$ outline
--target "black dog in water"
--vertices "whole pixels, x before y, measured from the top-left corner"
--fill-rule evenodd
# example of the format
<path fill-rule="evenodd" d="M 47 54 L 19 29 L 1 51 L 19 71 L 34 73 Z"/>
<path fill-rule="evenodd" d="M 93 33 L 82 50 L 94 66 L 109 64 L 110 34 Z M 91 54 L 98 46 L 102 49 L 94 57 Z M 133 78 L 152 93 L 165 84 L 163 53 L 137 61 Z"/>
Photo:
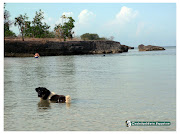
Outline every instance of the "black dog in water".
<path fill-rule="evenodd" d="M 42 101 L 43 100 L 50 100 L 51 102 L 60 103 L 66 103 L 64 102 L 69 103 L 70 103 L 71 98 L 70 97 L 69 95 L 66 96 L 62 95 L 58 95 L 54 93 L 49 91 L 49 90 L 44 87 L 39 87 L 35 89 L 38 94 L 38 97 L 40 97 Z"/>

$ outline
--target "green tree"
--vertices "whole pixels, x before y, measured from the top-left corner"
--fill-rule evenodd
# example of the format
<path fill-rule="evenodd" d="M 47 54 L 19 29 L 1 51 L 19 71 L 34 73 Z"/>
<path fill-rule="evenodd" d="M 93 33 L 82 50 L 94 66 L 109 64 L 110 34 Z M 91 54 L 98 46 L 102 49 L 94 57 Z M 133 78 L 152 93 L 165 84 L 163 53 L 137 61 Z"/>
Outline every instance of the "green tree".
<path fill-rule="evenodd" d="M 26 21 L 25 24 L 25 36 L 28 37 L 33 37 L 32 32 L 33 34 L 33 29 L 31 25 L 31 21 Z"/>
<path fill-rule="evenodd" d="M 14 33 L 10 30 L 10 26 L 12 23 L 9 19 L 10 16 L 9 11 L 8 12 L 5 8 L 6 4 L 4 2 L 4 37 L 15 37 L 16 36 L 15 33 Z"/>
<path fill-rule="evenodd" d="M 75 20 L 71 17 L 68 17 L 68 22 L 65 22 L 62 28 L 63 28 L 64 38 L 65 40 L 66 38 L 66 37 L 70 39 L 74 38 L 73 37 L 73 33 L 75 33 L 71 30 L 74 28 L 74 24 Z"/>
<path fill-rule="evenodd" d="M 68 22 L 64 22 L 63 24 L 59 24 L 55 26 L 54 31 L 55 31 L 57 36 L 61 39 L 62 38 L 63 38 L 65 42 L 66 40 L 66 38 L 72 39 L 73 37 L 74 32 L 71 30 L 74 28 L 74 24 L 75 20 L 71 17 L 67 17 L 64 15 L 63 14 L 63 18 L 67 18 L 68 20 Z"/>
<path fill-rule="evenodd" d="M 10 21 L 9 18 L 10 16 L 9 13 L 10 12 L 5 9 L 5 3 L 4 5 L 4 31 L 10 30 L 9 29 Z"/>
<path fill-rule="evenodd" d="M 5 32 L 4 30 L 4 37 L 16 37 L 16 34 L 10 30 L 6 30 Z"/>
<path fill-rule="evenodd" d="M 60 40 L 61 42 L 61 38 L 65 38 L 63 36 L 63 28 L 61 27 L 64 27 L 60 24 L 56 25 L 55 25 L 54 29 L 56 37 L 58 37 Z"/>
<path fill-rule="evenodd" d="M 94 34 L 86 33 L 80 36 L 82 38 L 80 39 L 87 40 L 99 40 L 100 39 L 98 34 Z"/>
<path fill-rule="evenodd" d="M 49 34 L 48 28 L 49 30 L 50 26 L 49 26 L 44 22 L 43 24 L 42 20 L 44 20 L 44 15 L 43 17 L 44 12 L 41 11 L 41 8 L 38 13 L 36 10 L 36 14 L 34 18 L 33 17 L 32 25 L 33 25 L 31 29 L 32 30 L 31 33 L 32 31 L 32 36 L 38 38 L 42 38 L 46 37 L 47 34 Z"/>
<path fill-rule="evenodd" d="M 20 16 L 15 18 L 15 22 L 14 25 L 17 26 L 18 24 L 18 27 L 22 36 L 22 40 L 24 41 L 24 36 L 25 30 L 26 26 L 25 28 L 26 24 L 26 21 L 28 18 L 26 14 L 24 16 L 20 14 Z"/>

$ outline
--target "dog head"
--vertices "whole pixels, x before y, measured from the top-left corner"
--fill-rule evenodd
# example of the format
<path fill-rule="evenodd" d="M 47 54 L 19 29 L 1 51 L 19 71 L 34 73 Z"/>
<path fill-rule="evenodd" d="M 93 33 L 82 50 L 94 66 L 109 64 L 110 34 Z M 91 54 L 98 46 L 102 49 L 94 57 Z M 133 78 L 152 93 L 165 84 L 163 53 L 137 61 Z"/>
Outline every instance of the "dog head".
<path fill-rule="evenodd" d="M 41 99 L 46 100 L 50 94 L 50 91 L 44 87 L 39 87 L 35 89 L 38 94 L 38 97 L 43 98 Z"/>

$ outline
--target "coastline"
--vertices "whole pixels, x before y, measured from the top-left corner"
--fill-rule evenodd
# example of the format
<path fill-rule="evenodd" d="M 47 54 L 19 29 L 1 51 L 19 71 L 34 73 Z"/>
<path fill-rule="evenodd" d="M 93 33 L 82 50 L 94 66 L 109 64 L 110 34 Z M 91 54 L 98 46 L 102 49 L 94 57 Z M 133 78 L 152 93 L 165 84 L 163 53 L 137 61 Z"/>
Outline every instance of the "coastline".
<path fill-rule="evenodd" d="M 39 53 L 41 57 L 42 56 L 52 56 L 69 55 L 73 55 L 92 54 L 100 54 L 117 53 L 128 52 L 128 46 L 124 45 L 121 45 L 120 42 L 112 41 L 69 41 L 61 42 L 57 41 L 37 40 L 30 40 L 26 41 L 16 40 L 4 40 L 4 57 L 30 57 L 34 56 L 34 53 Z"/>

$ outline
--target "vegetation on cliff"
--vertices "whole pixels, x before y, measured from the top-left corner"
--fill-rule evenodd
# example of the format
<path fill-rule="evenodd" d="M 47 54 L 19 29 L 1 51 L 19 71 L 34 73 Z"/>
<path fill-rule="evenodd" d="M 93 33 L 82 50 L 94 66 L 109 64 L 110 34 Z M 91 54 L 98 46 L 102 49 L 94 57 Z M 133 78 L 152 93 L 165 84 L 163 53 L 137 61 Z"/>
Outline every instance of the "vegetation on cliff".
<path fill-rule="evenodd" d="M 55 32 L 57 37 L 61 39 L 60 40 L 63 38 L 65 42 L 66 40 L 66 38 L 72 39 L 73 37 L 74 32 L 71 30 L 74 28 L 74 24 L 75 20 L 71 17 L 67 17 L 64 15 L 63 14 L 62 19 L 68 19 L 68 22 L 65 22 L 61 24 L 60 22 L 57 26 L 56 24 L 54 30 Z"/>
<path fill-rule="evenodd" d="M 124 45 L 122 45 L 118 42 L 112 41 L 114 37 L 112 35 L 109 39 L 104 37 L 99 37 L 99 35 L 95 33 L 94 34 L 90 33 L 86 33 L 82 35 L 81 36 L 81 41 L 66 41 L 68 40 L 72 40 L 74 32 L 73 29 L 75 26 L 74 24 L 75 20 L 71 17 L 67 17 L 64 15 L 61 16 L 63 22 L 56 25 L 55 25 L 53 33 L 49 31 L 50 26 L 46 24 L 43 20 L 45 19 L 44 16 L 44 11 L 43 13 L 40 9 L 37 13 L 37 10 L 35 16 L 32 21 L 28 21 L 28 17 L 27 14 L 22 15 L 22 14 L 15 18 L 14 25 L 18 26 L 22 40 L 16 39 L 5 39 L 4 42 L 4 51 L 5 56 L 16 56 L 20 57 L 25 56 L 33 56 L 37 51 L 40 55 L 45 56 L 65 55 L 84 54 L 94 54 L 117 53 L 128 52 L 128 47 Z M 54 40 L 49 40 L 49 38 L 51 38 Z M 10 26 L 8 22 L 8 29 L 9 27 Z M 40 40 L 41 37 L 44 40 Z M 58 42 L 56 39 L 54 38 L 58 38 Z M 63 38 L 64 42 L 62 40 Z M 37 40 L 34 39 L 39 39 Z"/>
<path fill-rule="evenodd" d="M 24 41 L 24 35 L 26 27 L 26 23 L 28 23 L 26 21 L 28 18 L 26 14 L 24 15 L 19 14 L 21 15 L 17 17 L 16 16 L 14 25 L 17 26 L 18 26 L 19 29 L 22 36 L 22 40 Z"/>
<path fill-rule="evenodd" d="M 48 36 L 49 32 L 49 28 L 51 27 L 44 22 L 42 21 L 45 19 L 43 14 L 45 13 L 41 10 L 39 10 L 39 12 L 36 11 L 35 17 L 34 17 L 32 22 L 29 21 L 26 26 L 26 36 L 30 37 L 39 38 L 46 38 L 44 37 Z"/>
<path fill-rule="evenodd" d="M 8 12 L 5 8 L 6 4 L 4 4 L 4 37 L 15 37 L 16 36 L 14 32 L 9 29 L 11 24 L 13 23 L 9 20 L 10 15 L 9 10 Z"/>
<path fill-rule="evenodd" d="M 44 13 L 41 9 L 38 11 L 36 11 L 35 16 L 32 21 L 29 21 L 28 18 L 27 14 L 22 15 L 21 13 L 19 16 L 15 17 L 15 19 L 13 22 L 9 20 L 9 12 L 6 10 L 4 10 L 4 37 L 13 37 L 17 36 L 10 30 L 9 29 L 11 24 L 13 24 L 16 26 L 18 26 L 20 33 L 18 36 L 22 38 L 22 41 L 27 38 L 57 38 L 61 41 L 72 40 L 74 37 L 75 32 L 74 34 L 73 28 L 75 27 L 74 23 L 75 21 L 72 17 L 68 17 L 64 15 L 61 16 L 62 20 L 62 23 L 56 24 L 54 28 L 54 31 L 50 31 L 50 26 L 44 22 L 45 16 L 44 18 Z M 84 33 L 86 34 L 82 34 L 79 38 L 79 40 L 112 40 L 115 38 L 112 36 L 109 38 L 103 37 L 99 37 L 99 35 L 95 33 L 96 34 L 88 33 Z"/>
<path fill-rule="evenodd" d="M 15 22 L 14 25 L 19 27 L 20 32 L 22 36 L 22 40 L 24 41 L 24 34 L 27 37 L 43 38 L 47 36 L 49 33 L 48 29 L 51 27 L 49 26 L 44 22 L 44 23 L 42 22 L 44 18 L 43 14 L 44 14 L 40 9 L 38 13 L 37 11 L 36 14 L 34 18 L 33 17 L 33 21 L 26 21 L 28 20 L 28 16 L 25 14 L 24 16 L 20 14 L 21 15 L 15 18 Z"/>
<path fill-rule="evenodd" d="M 80 35 L 81 39 L 85 41 L 86 40 L 113 40 L 114 38 L 112 35 L 109 39 L 104 37 L 99 37 L 99 35 L 98 34 L 88 33 L 84 33 L 86 34 L 82 34 L 81 37 Z"/>

